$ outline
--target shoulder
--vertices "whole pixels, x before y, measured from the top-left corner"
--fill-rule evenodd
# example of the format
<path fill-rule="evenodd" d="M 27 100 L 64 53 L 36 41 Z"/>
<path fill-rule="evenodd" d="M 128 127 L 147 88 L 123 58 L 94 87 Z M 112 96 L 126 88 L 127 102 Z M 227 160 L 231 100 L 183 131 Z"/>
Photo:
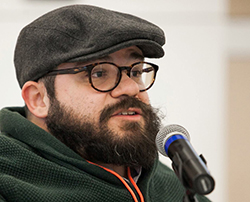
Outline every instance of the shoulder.
<path fill-rule="evenodd" d="M 182 201 L 186 191 L 185 189 L 178 178 L 173 170 L 166 165 L 162 163 L 159 161 L 156 168 L 155 172 L 152 178 L 150 190 L 152 191 L 151 196 L 151 198 L 159 197 L 157 201 Z M 210 200 L 203 196 L 197 196 L 197 199 L 201 202 L 209 202 Z M 160 197 L 164 196 L 164 199 Z"/>
<path fill-rule="evenodd" d="M 150 180 L 149 191 L 149 196 L 151 200 L 152 201 L 156 201 L 160 202 L 167 201 L 182 201 L 182 199 L 185 193 L 185 190 L 182 185 L 179 181 L 172 169 L 171 169 L 167 166 L 159 161 L 156 166 L 153 174 Z"/>
<path fill-rule="evenodd" d="M 184 190 L 181 183 L 180 184 L 179 180 L 173 170 L 166 165 L 159 161 L 156 168 L 153 179 L 155 185 L 159 186 L 167 187 L 173 189 L 177 190 L 176 189 L 184 192 Z"/>

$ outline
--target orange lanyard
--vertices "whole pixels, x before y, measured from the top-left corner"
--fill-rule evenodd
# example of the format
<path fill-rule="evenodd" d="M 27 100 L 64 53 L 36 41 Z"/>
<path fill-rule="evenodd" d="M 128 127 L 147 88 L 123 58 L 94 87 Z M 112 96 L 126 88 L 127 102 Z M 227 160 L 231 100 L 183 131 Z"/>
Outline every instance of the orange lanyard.
<path fill-rule="evenodd" d="M 112 170 L 109 169 L 99 165 L 89 161 L 88 162 L 92 164 L 100 167 L 114 175 L 123 183 L 126 188 L 130 193 L 132 197 L 134 200 L 134 202 L 138 202 L 138 200 L 135 194 L 128 184 L 127 183 L 123 178 L 122 176 L 121 176 L 117 173 Z M 137 185 L 134 181 L 131 175 L 131 172 L 129 166 L 127 169 L 129 181 L 131 182 L 138 194 L 140 198 L 141 202 L 144 202 L 144 198 L 140 190 Z"/>
<path fill-rule="evenodd" d="M 131 175 L 131 171 L 129 167 L 127 169 L 128 173 L 128 177 L 130 181 L 136 190 L 140 198 L 141 202 L 144 202 L 144 198 L 139 188 L 133 179 Z"/>

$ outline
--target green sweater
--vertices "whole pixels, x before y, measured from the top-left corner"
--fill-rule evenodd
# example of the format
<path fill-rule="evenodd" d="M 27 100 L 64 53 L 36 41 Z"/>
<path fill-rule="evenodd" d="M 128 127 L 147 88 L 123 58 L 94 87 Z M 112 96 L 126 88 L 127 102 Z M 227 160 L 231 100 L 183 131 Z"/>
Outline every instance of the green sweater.
<path fill-rule="evenodd" d="M 29 121 L 25 117 L 23 108 L 16 107 L 14 108 L 5 108 L 0 111 L 0 201 L 17 202 L 97 202 L 133 202 L 134 200 L 128 190 L 120 180 L 114 175 L 100 167 L 89 163 L 58 140 L 53 136 Z M 183 187 L 174 173 L 171 169 L 156 160 L 154 166 L 149 170 L 143 170 L 137 184 L 144 198 L 145 202 L 181 202 L 185 191 Z M 206 197 L 196 196 L 200 202 L 207 202 L 209 201 Z M 132 184 L 128 183 L 138 199 L 139 197 Z"/>

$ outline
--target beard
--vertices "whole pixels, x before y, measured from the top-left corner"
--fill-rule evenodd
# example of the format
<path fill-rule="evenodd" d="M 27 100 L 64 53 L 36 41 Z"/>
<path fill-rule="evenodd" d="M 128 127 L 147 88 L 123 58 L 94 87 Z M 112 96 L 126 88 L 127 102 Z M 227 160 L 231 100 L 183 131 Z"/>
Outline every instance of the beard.
<path fill-rule="evenodd" d="M 51 99 L 51 103 L 46 121 L 49 132 L 62 142 L 85 159 L 97 163 L 111 164 L 119 166 L 138 167 L 142 167 L 148 169 L 153 165 L 157 155 L 157 149 L 155 143 L 155 138 L 160 126 L 160 119 L 157 115 L 156 109 L 142 102 L 136 98 L 128 97 L 118 103 L 106 106 L 101 112 L 100 115 L 99 122 L 97 123 L 90 119 L 90 117 L 86 115 L 82 116 L 69 107 L 62 105 L 56 98 Z M 113 113 L 119 109 L 127 109 L 132 107 L 141 109 L 142 112 L 143 122 L 126 121 L 121 124 L 119 132 L 112 130 L 108 125 L 109 119 Z"/>

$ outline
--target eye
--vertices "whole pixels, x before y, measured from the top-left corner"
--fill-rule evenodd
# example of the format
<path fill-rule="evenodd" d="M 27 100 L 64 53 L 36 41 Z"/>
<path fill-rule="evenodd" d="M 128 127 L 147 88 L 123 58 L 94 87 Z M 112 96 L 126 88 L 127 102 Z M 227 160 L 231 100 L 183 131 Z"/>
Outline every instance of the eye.
<path fill-rule="evenodd" d="M 150 67 L 143 69 L 143 73 L 144 72 L 148 73 L 155 70 L 154 69 L 153 67 Z"/>
<path fill-rule="evenodd" d="M 131 76 L 136 77 L 141 77 L 142 71 L 136 70 L 131 72 Z"/>
<path fill-rule="evenodd" d="M 94 78 L 99 78 L 103 77 L 107 75 L 107 71 L 103 69 L 97 69 L 93 71 L 92 70 L 91 77 Z"/>

